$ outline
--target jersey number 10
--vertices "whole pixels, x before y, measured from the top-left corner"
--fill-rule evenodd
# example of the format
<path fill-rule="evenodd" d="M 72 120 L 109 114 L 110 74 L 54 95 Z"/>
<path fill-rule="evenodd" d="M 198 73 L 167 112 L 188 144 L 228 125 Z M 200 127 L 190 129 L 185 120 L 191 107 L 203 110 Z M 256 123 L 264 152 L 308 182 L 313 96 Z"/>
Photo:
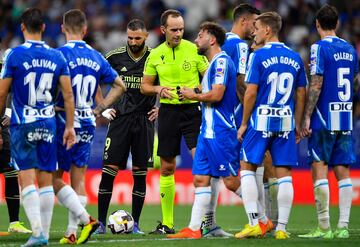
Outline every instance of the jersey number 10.
<path fill-rule="evenodd" d="M 92 75 L 83 76 L 82 74 L 77 74 L 72 80 L 72 86 L 77 88 L 75 89 L 76 93 L 76 107 L 78 108 L 82 108 L 91 107 L 93 103 L 93 97 L 92 97 L 94 93 L 96 85 L 96 78 Z M 88 97 L 90 99 L 87 101 Z"/>

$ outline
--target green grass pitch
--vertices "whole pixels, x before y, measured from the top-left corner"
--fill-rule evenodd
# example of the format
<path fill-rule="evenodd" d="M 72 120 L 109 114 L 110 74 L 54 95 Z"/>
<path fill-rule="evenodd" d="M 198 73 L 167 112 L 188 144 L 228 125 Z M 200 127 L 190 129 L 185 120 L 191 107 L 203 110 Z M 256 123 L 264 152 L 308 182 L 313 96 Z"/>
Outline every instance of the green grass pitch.
<path fill-rule="evenodd" d="M 315 208 L 312 206 L 294 206 L 291 215 L 288 230 L 291 234 L 291 239 L 287 240 L 276 240 L 270 237 L 263 239 L 254 239 L 238 240 L 233 238 L 225 239 L 221 239 L 179 240 L 168 240 L 163 236 L 145 235 L 141 236 L 135 235 L 113 235 L 109 232 L 105 235 L 92 236 L 87 245 L 92 246 L 124 246 L 128 247 L 133 246 L 139 247 L 146 246 L 158 247 L 159 246 L 194 246 L 198 247 L 217 246 L 244 246 L 248 247 L 255 246 L 257 247 L 268 246 L 302 246 L 325 247 L 335 246 L 337 247 L 360 246 L 360 206 L 353 206 L 351 213 L 350 232 L 351 238 L 343 240 L 338 239 L 330 240 L 317 239 L 313 240 L 300 239 L 296 235 L 308 232 L 310 229 L 316 226 Z M 244 211 L 243 206 L 219 206 L 217 213 L 217 222 L 226 230 L 233 233 L 238 232 L 246 222 L 246 217 Z M 55 206 L 50 237 L 50 246 L 60 246 L 59 240 L 63 235 L 67 222 L 67 212 L 62 206 Z M 145 205 L 141 218 L 141 229 L 147 233 L 153 229 L 161 218 L 161 213 L 160 206 L 151 206 Z M 189 221 L 191 210 L 191 206 L 176 206 L 175 211 L 175 218 L 176 230 L 186 226 Z M 5 237 L 0 237 L 0 246 L 19 246 L 25 243 L 29 235 L 17 234 L 13 234 Z M 8 224 L 7 212 L 6 205 L 2 204 L 0 207 L 0 231 L 6 231 Z M 332 228 L 336 227 L 338 212 L 338 207 L 331 207 L 331 216 Z M 112 205 L 109 212 L 119 209 L 131 211 L 130 206 Z M 97 216 L 97 206 L 88 206 L 88 210 L 92 215 Z M 21 208 L 21 219 L 25 221 L 26 226 L 29 226 L 24 212 Z"/>

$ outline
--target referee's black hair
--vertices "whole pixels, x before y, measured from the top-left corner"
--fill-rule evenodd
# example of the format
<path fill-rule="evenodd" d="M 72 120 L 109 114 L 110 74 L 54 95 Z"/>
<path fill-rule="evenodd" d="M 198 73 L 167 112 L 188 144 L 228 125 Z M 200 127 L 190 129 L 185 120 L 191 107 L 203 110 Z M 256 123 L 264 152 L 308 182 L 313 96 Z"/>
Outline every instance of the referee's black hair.
<path fill-rule="evenodd" d="M 37 8 L 27 8 L 23 13 L 20 18 L 21 22 L 29 33 L 38 33 L 42 31 L 42 26 L 43 28 L 44 21 L 41 10 Z"/>
<path fill-rule="evenodd" d="M 226 32 L 224 28 L 220 25 L 214 22 L 203 22 L 200 26 L 200 30 L 205 30 L 216 38 L 217 43 L 221 46 L 224 44 L 226 37 Z"/>
<path fill-rule="evenodd" d="M 169 16 L 173 17 L 177 18 L 175 17 L 180 17 L 182 16 L 180 11 L 173 9 L 169 9 L 165 11 L 164 11 L 161 16 L 160 19 L 160 25 L 166 27 L 167 25 L 167 21 Z"/>
<path fill-rule="evenodd" d="M 138 19 L 132 19 L 127 25 L 127 29 L 134 31 L 139 30 L 139 29 L 143 31 L 147 31 L 145 24 L 142 20 Z"/>
<path fill-rule="evenodd" d="M 335 30 L 338 22 L 338 13 L 337 9 L 333 6 L 326 4 L 320 8 L 317 12 L 315 16 L 315 19 L 319 21 L 318 22 L 320 26 L 323 30 Z"/>
<path fill-rule="evenodd" d="M 234 8 L 233 15 L 233 20 L 236 21 L 243 15 L 246 14 L 253 14 L 260 15 L 260 11 L 256 8 L 251 5 L 246 3 L 243 3 L 238 5 Z"/>

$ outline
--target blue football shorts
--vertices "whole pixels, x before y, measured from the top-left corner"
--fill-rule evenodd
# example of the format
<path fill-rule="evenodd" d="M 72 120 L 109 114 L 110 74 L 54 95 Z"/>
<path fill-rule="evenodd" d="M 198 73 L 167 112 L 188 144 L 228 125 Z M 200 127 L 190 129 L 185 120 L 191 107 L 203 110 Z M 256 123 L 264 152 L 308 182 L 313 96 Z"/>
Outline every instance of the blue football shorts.
<path fill-rule="evenodd" d="M 73 164 L 74 165 L 80 168 L 88 165 L 89 160 L 91 152 L 91 147 L 94 138 L 95 126 L 90 125 L 79 128 L 75 128 L 76 138 L 76 143 L 70 150 L 66 150 L 66 146 L 64 146 L 62 142 L 63 138 L 63 134 L 65 129 L 65 124 L 60 124 L 58 120 L 57 133 L 58 139 L 57 148 L 57 152 L 58 162 L 59 168 L 63 170 L 68 172 Z"/>
<path fill-rule="evenodd" d="M 257 131 L 250 126 L 249 126 L 246 132 L 241 146 L 240 155 L 241 160 L 253 164 L 260 166 L 262 164 L 266 150 L 269 149 L 272 159 L 274 166 L 296 166 L 298 161 L 297 156 L 297 149 L 295 131 L 279 132 L 275 132 Z"/>
<path fill-rule="evenodd" d="M 11 125 L 10 130 L 11 136 L 10 140 L 11 152 L 11 165 L 18 170 L 25 170 L 33 168 L 36 168 L 42 171 L 47 171 L 51 172 L 56 170 L 57 166 L 56 151 L 56 122 L 55 118 L 49 118 L 47 119 L 31 123 L 16 125 Z"/>
<path fill-rule="evenodd" d="M 318 130 L 313 130 L 311 135 L 308 140 L 308 163 L 323 161 L 329 165 L 348 165 L 352 164 L 356 162 L 356 158 L 355 154 L 354 143 L 352 135 L 352 131 L 332 131 L 322 128 Z"/>
<path fill-rule="evenodd" d="M 201 133 L 198 138 L 198 142 L 194 158 L 192 171 L 193 175 L 207 175 L 215 177 L 220 177 L 237 176 L 239 169 L 239 164 L 238 153 L 235 148 L 238 143 L 236 136 L 236 131 L 229 131 L 217 135 L 215 139 L 204 138 Z"/>

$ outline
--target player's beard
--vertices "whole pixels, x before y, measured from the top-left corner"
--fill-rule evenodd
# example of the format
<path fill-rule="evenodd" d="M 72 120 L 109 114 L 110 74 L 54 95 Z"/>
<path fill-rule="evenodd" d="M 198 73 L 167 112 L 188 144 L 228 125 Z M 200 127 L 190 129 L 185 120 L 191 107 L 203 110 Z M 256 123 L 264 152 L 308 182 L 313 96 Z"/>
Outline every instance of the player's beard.
<path fill-rule="evenodd" d="M 206 53 L 208 49 L 208 47 L 198 47 L 197 50 L 198 54 L 201 55 L 206 55 Z"/>
<path fill-rule="evenodd" d="M 129 49 L 130 49 L 132 53 L 136 54 L 142 51 L 145 45 L 145 42 L 141 43 L 143 44 L 137 45 L 129 45 L 128 43 Z"/>

